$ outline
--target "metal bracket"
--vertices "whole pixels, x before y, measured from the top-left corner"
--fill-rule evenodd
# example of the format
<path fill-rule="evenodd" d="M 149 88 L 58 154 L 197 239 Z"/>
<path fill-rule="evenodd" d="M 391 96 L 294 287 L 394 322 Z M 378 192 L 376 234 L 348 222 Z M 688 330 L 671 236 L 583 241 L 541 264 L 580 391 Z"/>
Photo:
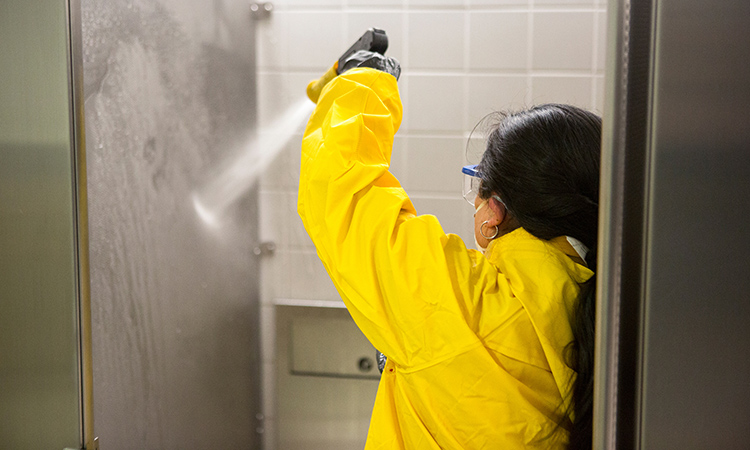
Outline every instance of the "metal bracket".
<path fill-rule="evenodd" d="M 267 242 L 262 242 L 257 246 L 253 250 L 253 254 L 257 256 L 269 256 L 274 254 L 276 248 L 276 244 L 271 241 L 265 241 Z"/>
<path fill-rule="evenodd" d="M 271 11 L 275 8 L 271 2 L 265 2 L 263 3 L 250 3 L 250 9 L 251 15 L 254 20 L 262 20 L 270 18 Z"/>

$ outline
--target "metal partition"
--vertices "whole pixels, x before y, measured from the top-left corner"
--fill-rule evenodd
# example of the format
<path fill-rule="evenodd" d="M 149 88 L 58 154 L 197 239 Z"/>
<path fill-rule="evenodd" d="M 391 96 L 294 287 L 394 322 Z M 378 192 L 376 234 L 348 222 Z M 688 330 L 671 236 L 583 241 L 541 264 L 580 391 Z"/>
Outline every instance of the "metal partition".
<path fill-rule="evenodd" d="M 256 188 L 251 188 L 235 202 L 215 214 L 212 222 L 201 219 L 193 200 L 220 175 L 223 167 L 244 150 L 253 133 L 256 115 L 254 26 L 248 2 L 82 0 L 86 125 L 88 156 L 92 302 L 93 313 L 95 421 L 103 450 L 130 449 L 258 448 L 260 423 L 258 318 L 257 201 Z"/>
<path fill-rule="evenodd" d="M 82 128 L 80 86 L 79 8 L 77 2 L 7 0 L 0 4 L 0 185 L 0 387 L 0 448 L 94 448 L 91 414 L 91 381 L 86 233 L 85 153 L 80 140 Z"/>
<path fill-rule="evenodd" d="M 601 228 L 599 358 L 595 415 L 595 449 L 746 449 L 750 440 L 750 333 L 747 328 L 750 321 L 750 237 L 746 225 L 750 210 L 747 181 L 750 177 L 748 106 L 750 102 L 750 29 L 747 25 L 750 9 L 747 1 L 656 0 L 640 2 L 610 2 L 610 56 L 607 77 L 609 107 L 605 113 L 602 204 L 606 206 Z"/>

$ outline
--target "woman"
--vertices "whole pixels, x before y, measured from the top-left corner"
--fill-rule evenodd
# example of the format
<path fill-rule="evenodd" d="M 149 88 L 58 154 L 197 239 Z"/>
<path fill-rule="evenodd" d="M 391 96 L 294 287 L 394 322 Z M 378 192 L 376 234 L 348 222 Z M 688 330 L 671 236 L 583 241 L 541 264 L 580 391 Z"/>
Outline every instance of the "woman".
<path fill-rule="evenodd" d="M 434 216 L 418 216 L 410 200 L 388 169 L 394 135 L 402 114 L 393 59 L 383 65 L 371 64 L 387 72 L 359 66 L 335 78 L 324 90 L 306 128 L 303 141 L 298 210 L 324 264 L 355 322 L 375 347 L 389 356 L 377 392 L 366 449 L 477 449 L 584 448 L 590 446 L 591 356 L 593 349 L 593 275 L 596 240 L 600 119 L 570 106 L 550 105 L 507 117 L 491 132 L 482 161 L 475 169 L 480 181 L 476 200 L 475 231 L 478 245 L 487 251 L 468 250 L 458 235 L 445 234 Z"/>

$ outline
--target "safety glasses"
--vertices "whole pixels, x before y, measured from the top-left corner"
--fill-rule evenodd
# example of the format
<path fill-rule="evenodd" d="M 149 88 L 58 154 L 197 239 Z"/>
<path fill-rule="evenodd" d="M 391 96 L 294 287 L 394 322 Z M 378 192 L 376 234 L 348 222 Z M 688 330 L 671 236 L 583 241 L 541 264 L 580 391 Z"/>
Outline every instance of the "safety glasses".
<path fill-rule="evenodd" d="M 475 205 L 475 200 L 478 193 L 481 180 L 479 172 L 476 169 L 478 165 L 467 165 L 462 168 L 462 173 L 464 174 L 463 187 L 463 198 L 473 206 Z"/>

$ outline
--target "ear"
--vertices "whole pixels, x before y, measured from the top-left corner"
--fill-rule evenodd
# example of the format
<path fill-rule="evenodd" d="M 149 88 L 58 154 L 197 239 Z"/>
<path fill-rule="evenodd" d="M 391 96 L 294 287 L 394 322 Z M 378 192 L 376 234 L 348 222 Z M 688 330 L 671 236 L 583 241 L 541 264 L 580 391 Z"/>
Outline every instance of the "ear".
<path fill-rule="evenodd" d="M 497 226 L 501 224 L 504 220 L 507 214 L 507 210 L 504 204 L 492 196 L 489 200 L 488 205 L 492 213 L 491 217 L 489 220 L 488 225 L 493 226 Z"/>

